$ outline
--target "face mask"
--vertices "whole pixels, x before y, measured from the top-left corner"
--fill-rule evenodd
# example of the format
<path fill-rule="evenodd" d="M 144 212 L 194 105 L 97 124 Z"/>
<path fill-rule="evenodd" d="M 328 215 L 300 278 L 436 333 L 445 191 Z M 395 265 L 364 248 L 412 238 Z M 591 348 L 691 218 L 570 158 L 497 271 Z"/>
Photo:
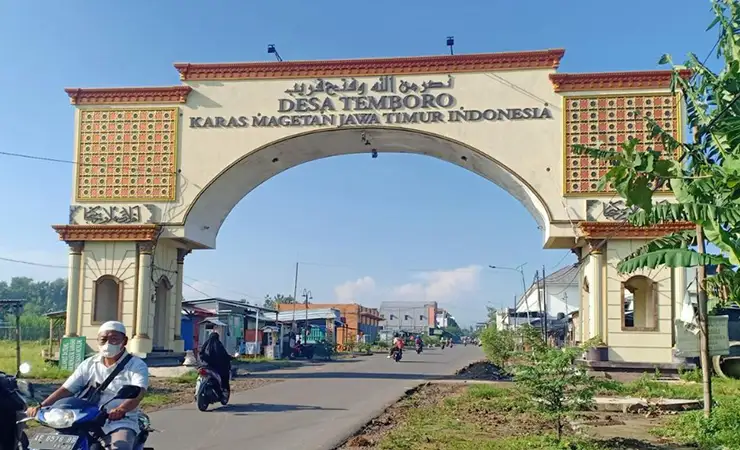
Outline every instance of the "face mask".
<path fill-rule="evenodd" d="M 121 352 L 122 348 L 122 344 L 114 344 L 106 343 L 100 347 L 100 352 L 102 356 L 108 358 L 112 358 L 116 356 Z"/>

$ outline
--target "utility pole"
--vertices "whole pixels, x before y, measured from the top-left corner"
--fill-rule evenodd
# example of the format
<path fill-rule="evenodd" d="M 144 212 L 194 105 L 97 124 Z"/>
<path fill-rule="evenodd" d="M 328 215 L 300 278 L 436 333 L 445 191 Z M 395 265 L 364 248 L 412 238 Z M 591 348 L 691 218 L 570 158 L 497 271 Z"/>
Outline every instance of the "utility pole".
<path fill-rule="evenodd" d="M 542 278 L 543 290 L 543 300 L 544 318 L 543 327 L 545 339 L 546 346 L 549 342 L 548 331 L 548 319 L 547 302 L 548 298 L 546 288 L 546 276 L 545 267 L 544 264 L 542 268 L 543 272 Z"/>
<path fill-rule="evenodd" d="M 299 262 L 296 262 L 295 269 L 294 285 L 293 306 L 292 329 L 294 332 L 297 331 L 296 326 L 296 317 L 297 295 L 298 276 L 299 272 Z"/>
<path fill-rule="evenodd" d="M 537 270 L 535 273 L 535 285 L 537 290 L 538 310 L 538 316 L 540 320 L 541 335 L 545 334 L 544 333 L 542 318 L 542 292 L 540 288 L 540 280 L 539 273 Z"/>

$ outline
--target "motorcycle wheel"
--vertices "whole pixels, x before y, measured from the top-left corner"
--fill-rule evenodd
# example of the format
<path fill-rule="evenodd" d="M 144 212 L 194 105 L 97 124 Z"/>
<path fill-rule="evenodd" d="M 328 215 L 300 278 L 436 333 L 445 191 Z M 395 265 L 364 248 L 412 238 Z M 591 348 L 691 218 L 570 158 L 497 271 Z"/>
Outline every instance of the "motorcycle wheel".
<path fill-rule="evenodd" d="M 209 404 L 205 398 L 204 396 L 199 396 L 196 403 L 199 410 L 202 412 L 206 411 L 208 408 Z"/>

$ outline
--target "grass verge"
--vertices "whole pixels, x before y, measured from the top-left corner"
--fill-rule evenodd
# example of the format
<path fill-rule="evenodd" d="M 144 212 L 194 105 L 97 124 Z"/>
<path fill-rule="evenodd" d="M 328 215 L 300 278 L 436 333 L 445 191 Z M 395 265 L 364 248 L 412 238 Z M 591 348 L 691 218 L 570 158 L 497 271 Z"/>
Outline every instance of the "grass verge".
<path fill-rule="evenodd" d="M 21 362 L 27 362 L 31 365 L 32 369 L 31 373 L 26 377 L 31 378 L 56 379 L 66 379 L 71 373 L 61 369 L 58 366 L 46 363 L 42 357 L 42 350 L 47 348 L 47 344 L 39 341 L 21 341 Z M 0 371 L 11 374 L 16 374 L 16 346 L 15 341 L 0 340 Z"/>

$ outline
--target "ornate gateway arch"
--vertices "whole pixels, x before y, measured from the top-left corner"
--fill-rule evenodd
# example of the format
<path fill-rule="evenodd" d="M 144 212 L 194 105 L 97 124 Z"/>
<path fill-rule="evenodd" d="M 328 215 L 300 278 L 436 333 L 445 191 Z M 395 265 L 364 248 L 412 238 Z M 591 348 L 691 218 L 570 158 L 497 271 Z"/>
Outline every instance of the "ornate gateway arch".
<path fill-rule="evenodd" d="M 321 61 L 208 64 L 175 64 L 182 83 L 176 86 L 136 88 L 66 89 L 75 108 L 76 165 L 69 223 L 53 227 L 70 246 L 67 334 L 93 337 L 98 323 L 117 317 L 134 331 L 130 350 L 144 356 L 156 350 L 183 350 L 179 334 L 184 258 L 193 249 L 215 248 L 219 229 L 232 208 L 255 187 L 278 173 L 305 162 L 340 154 L 398 152 L 425 154 L 464 167 L 502 187 L 525 206 L 542 229 L 545 248 L 565 248 L 586 256 L 580 279 L 584 288 L 579 322 L 584 340 L 599 334 L 608 345 L 613 360 L 671 362 L 672 312 L 683 277 L 666 270 L 652 272 L 637 288 L 612 268 L 618 257 L 662 230 L 629 228 L 615 222 L 614 192 L 597 192 L 596 184 L 607 168 L 604 163 L 574 154 L 571 145 L 581 143 L 615 147 L 632 136 L 659 150 L 636 111 L 659 119 L 680 138 L 682 128 L 680 100 L 670 92 L 670 71 L 574 74 L 555 73 L 565 50 L 423 57 Z M 624 321 L 624 287 L 635 298 L 631 324 Z M 609 237 L 607 246 L 597 243 Z"/>

